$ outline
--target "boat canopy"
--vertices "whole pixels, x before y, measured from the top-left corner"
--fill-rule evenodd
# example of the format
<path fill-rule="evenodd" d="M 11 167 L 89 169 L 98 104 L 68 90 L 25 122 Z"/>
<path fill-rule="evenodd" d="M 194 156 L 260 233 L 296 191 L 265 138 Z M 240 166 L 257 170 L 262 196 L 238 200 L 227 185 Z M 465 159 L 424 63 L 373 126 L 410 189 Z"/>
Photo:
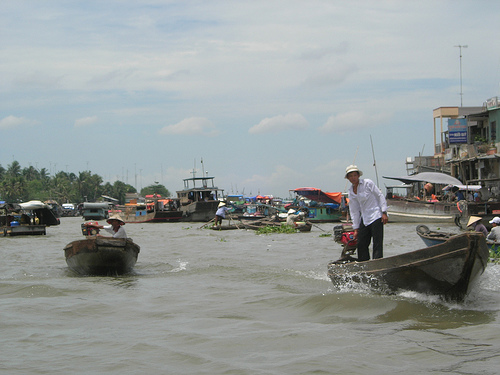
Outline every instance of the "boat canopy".
<path fill-rule="evenodd" d="M 334 203 L 341 204 L 342 196 L 342 192 L 324 192 L 320 189 L 309 187 L 299 188 L 292 190 L 297 194 L 303 196 L 308 199 L 318 202 L 327 203 Z"/>
<path fill-rule="evenodd" d="M 398 180 L 406 184 L 410 184 L 416 182 L 427 182 L 435 184 L 452 185 L 457 185 L 455 186 L 463 185 L 461 181 L 447 174 L 442 173 L 438 172 L 424 172 L 408 176 L 398 177 L 383 176 L 383 178 L 390 179 Z"/>
<path fill-rule="evenodd" d="M 40 201 L 34 200 L 32 200 L 32 201 L 20 203 L 21 208 L 25 210 L 32 210 L 39 209 L 48 208 L 48 205 Z"/>
<path fill-rule="evenodd" d="M 443 190 L 447 191 L 454 187 L 456 187 L 460 190 L 462 190 L 477 191 L 481 189 L 481 185 L 454 185 L 450 184 L 443 188 Z"/>

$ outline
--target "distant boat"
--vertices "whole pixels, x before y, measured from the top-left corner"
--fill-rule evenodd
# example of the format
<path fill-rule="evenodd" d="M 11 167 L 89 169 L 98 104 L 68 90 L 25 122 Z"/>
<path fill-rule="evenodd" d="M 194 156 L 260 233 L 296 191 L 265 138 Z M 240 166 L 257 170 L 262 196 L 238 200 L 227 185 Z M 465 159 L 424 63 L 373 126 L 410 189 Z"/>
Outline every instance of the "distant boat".
<path fill-rule="evenodd" d="M 214 218 L 219 204 L 223 196 L 223 189 L 220 189 L 213 184 L 214 177 L 205 176 L 203 177 L 195 177 L 193 172 L 193 177 L 184 179 L 184 189 L 176 192 L 180 203 L 180 209 L 183 214 L 182 221 L 195 222 L 207 222 Z"/>
<path fill-rule="evenodd" d="M 89 236 L 86 239 L 73 241 L 64 247 L 65 256 L 68 267 L 73 271 L 81 275 L 117 275 L 126 273 L 131 271 L 137 261 L 140 247 L 130 239 L 106 237 Z"/>
<path fill-rule="evenodd" d="M 100 220 L 107 219 L 109 216 L 108 210 L 114 205 L 108 202 L 83 202 L 82 215 L 85 220 Z"/>
<path fill-rule="evenodd" d="M 61 205 L 62 209 L 62 217 L 69 217 L 76 216 L 78 215 L 78 211 L 75 204 L 69 203 L 64 203 Z"/>
<path fill-rule="evenodd" d="M 427 294 L 443 296 L 446 300 L 462 301 L 467 294 L 476 278 L 483 273 L 488 263 L 489 251 L 484 236 L 478 233 L 470 232 L 452 237 L 441 244 L 394 256 L 361 262 L 351 262 L 341 259 L 328 263 L 328 275 L 335 286 L 341 286 L 351 282 L 365 284 L 378 291 L 393 293 L 400 290 L 407 290 Z"/>
<path fill-rule="evenodd" d="M 116 205 L 110 212 L 121 214 L 120 215 L 126 223 L 167 222 L 181 221 L 183 215 L 180 206 L 179 200 L 174 198 L 163 198 L 159 195 L 155 194 L 156 195 L 147 195 L 143 202 L 132 201 L 123 205 Z"/>
<path fill-rule="evenodd" d="M 325 192 L 320 189 L 309 187 L 299 188 L 290 191 L 304 198 L 304 204 L 292 204 L 284 206 L 286 209 L 291 208 L 297 209 L 306 208 L 307 210 L 307 219 L 312 222 L 318 223 L 335 222 L 340 221 L 343 215 L 342 212 L 342 206 L 345 206 L 345 200 L 343 203 L 343 194 L 340 192 Z M 306 204 L 305 200 L 309 200 Z"/>
<path fill-rule="evenodd" d="M 60 222 L 48 205 L 40 201 L 31 201 L 18 204 L 4 203 L 0 204 L 0 235 L 7 236 L 30 235 L 46 235 L 46 227 L 59 225 Z"/>

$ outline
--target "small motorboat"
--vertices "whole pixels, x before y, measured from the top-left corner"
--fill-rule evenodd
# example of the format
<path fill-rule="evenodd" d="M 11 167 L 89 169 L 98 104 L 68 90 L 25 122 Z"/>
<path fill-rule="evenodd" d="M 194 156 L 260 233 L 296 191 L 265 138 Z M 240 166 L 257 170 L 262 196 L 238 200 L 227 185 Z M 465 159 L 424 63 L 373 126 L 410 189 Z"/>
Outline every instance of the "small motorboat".
<path fill-rule="evenodd" d="M 339 287 L 352 282 L 365 284 L 379 291 L 393 293 L 400 290 L 408 290 L 426 294 L 439 295 L 445 299 L 458 302 L 463 300 L 469 291 L 473 281 L 484 272 L 488 262 L 489 250 L 483 235 L 474 231 L 450 237 L 447 241 L 440 244 L 390 257 L 359 262 L 344 258 L 328 263 L 328 274 L 334 285 Z"/>
<path fill-rule="evenodd" d="M 129 238 L 118 238 L 94 236 L 88 236 L 86 239 L 78 240 L 72 242 L 65 246 L 64 250 L 67 264 L 71 270 L 81 275 L 118 275 L 130 272 L 136 263 L 141 248 Z"/>

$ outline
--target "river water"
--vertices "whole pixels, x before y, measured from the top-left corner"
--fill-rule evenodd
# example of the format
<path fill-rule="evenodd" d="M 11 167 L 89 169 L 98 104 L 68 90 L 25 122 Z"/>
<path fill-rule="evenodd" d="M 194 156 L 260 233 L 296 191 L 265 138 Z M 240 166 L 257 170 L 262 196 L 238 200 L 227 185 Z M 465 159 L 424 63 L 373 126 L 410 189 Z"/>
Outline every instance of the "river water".
<path fill-rule="evenodd" d="M 247 230 L 215 231 L 200 228 L 203 223 L 126 224 L 127 234 L 142 247 L 133 274 L 119 277 L 78 277 L 67 269 L 62 248 L 68 243 L 81 237 L 81 218 L 61 218 L 61 226 L 48 228 L 46 236 L 0 238 L 1 374 L 8 374 L 276 374 L 391 374 L 395 373 L 428 374 L 498 374 L 500 364 L 500 266 L 490 264 L 466 300 L 458 304 L 445 303 L 437 297 L 407 292 L 389 296 L 350 287 L 336 291 L 326 274 L 327 262 L 338 258 L 341 248 L 329 237 L 322 235 L 333 230 L 333 224 L 317 224 L 310 233 L 258 235 Z M 415 232 L 415 224 L 390 224 L 385 227 L 385 256 L 424 247 Z M 441 226 L 440 230 L 457 231 L 456 227 Z"/>

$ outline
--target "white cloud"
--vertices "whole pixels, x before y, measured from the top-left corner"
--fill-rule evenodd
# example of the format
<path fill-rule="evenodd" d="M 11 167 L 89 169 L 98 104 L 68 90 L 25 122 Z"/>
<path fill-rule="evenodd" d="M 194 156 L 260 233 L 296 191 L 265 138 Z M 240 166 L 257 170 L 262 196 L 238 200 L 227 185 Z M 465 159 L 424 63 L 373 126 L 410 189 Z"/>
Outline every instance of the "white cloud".
<path fill-rule="evenodd" d="M 183 120 L 176 124 L 166 126 L 162 128 L 159 132 L 161 134 L 170 134 L 198 136 L 202 135 L 205 136 L 215 136 L 219 133 L 217 129 L 213 123 L 209 120 L 205 118 L 199 117 L 192 117 Z"/>
<path fill-rule="evenodd" d="M 87 117 L 75 120 L 74 127 L 85 127 L 90 125 L 96 122 L 97 121 L 97 117 L 95 116 L 89 116 L 91 117 Z"/>
<path fill-rule="evenodd" d="M 0 120 L 0 129 L 14 128 L 19 127 L 25 125 L 31 125 L 37 123 L 32 120 L 27 119 L 22 117 L 18 117 L 11 115 Z"/>
<path fill-rule="evenodd" d="M 323 70 L 316 72 L 305 79 L 304 84 L 305 87 L 325 87 L 336 86 L 345 81 L 352 75 L 356 73 L 359 69 L 356 64 L 352 63 L 344 63 L 342 64 L 336 64 L 335 66 L 329 67 Z"/>
<path fill-rule="evenodd" d="M 287 198 L 288 194 L 283 195 L 283 192 L 288 193 L 288 191 L 283 189 L 283 185 L 289 187 L 288 189 L 298 187 L 296 183 L 304 178 L 304 174 L 284 165 L 276 165 L 271 173 L 268 175 L 253 174 L 250 178 L 245 179 L 241 185 L 243 186 L 248 194 L 254 194 L 280 195 Z M 282 192 L 281 194 L 276 192 Z"/>
<path fill-rule="evenodd" d="M 319 129 L 320 132 L 325 133 L 336 132 L 342 134 L 363 129 L 369 129 L 381 125 L 390 120 L 391 116 L 386 113 L 382 113 L 368 114 L 362 111 L 350 111 L 330 116 L 325 123 Z"/>
<path fill-rule="evenodd" d="M 251 134 L 253 134 L 276 132 L 291 130 L 303 130 L 308 128 L 309 124 L 307 120 L 300 114 L 290 114 L 284 115 L 279 115 L 274 117 L 268 118 L 263 119 L 260 123 L 250 128 L 248 132 Z"/>

